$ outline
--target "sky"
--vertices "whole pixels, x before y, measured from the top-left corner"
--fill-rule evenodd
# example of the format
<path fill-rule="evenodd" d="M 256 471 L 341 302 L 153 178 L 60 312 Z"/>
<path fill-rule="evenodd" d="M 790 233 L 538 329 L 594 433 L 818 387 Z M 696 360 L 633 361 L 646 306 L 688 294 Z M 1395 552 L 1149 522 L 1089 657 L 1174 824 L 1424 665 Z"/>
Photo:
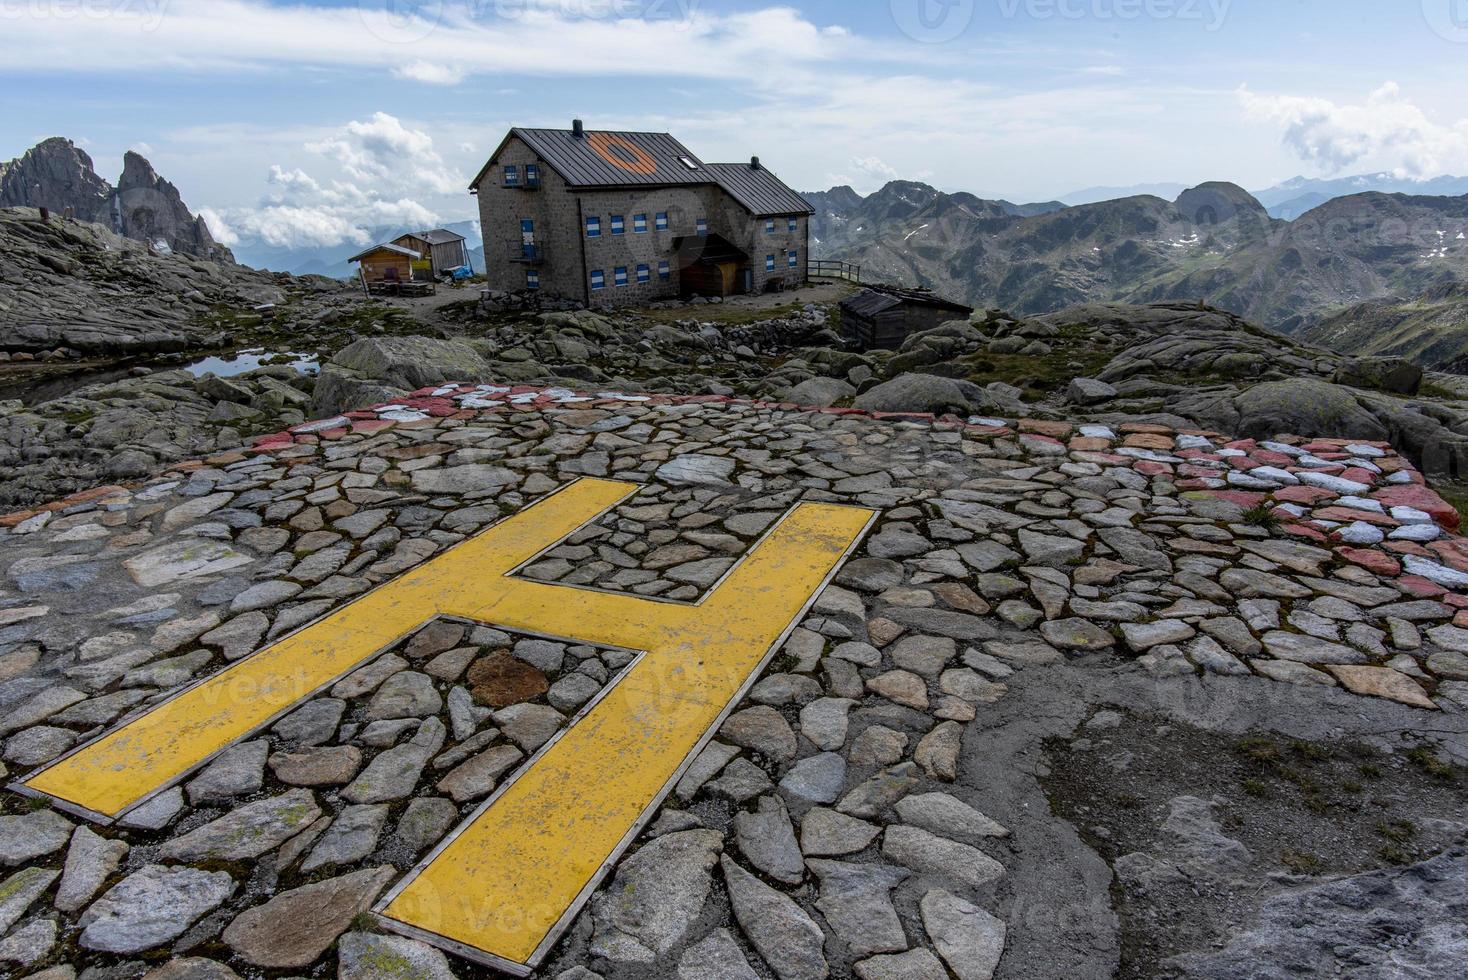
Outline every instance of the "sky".
<path fill-rule="evenodd" d="M 294 247 L 364 242 L 371 228 L 445 223 L 475 216 L 466 187 L 511 125 L 567 127 L 578 116 L 592 129 L 670 130 L 705 161 L 743 160 L 755 154 L 798 190 L 849 184 L 864 194 L 897 177 L 1019 202 L 1049 200 L 1086 187 L 1231 180 L 1257 190 L 1291 177 L 1390 171 L 1415 179 L 1468 171 L 1468 0 L 650 0 L 0 0 L 0 161 L 49 136 L 69 136 L 92 155 L 102 176 L 115 179 L 128 148 L 146 155 L 227 245 L 242 241 Z"/>

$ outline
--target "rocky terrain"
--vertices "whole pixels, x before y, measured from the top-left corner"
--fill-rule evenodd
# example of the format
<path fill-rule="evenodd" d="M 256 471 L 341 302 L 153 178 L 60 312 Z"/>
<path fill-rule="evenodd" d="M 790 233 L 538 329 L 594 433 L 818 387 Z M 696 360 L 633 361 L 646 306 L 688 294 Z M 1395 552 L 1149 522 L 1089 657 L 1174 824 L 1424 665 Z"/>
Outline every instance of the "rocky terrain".
<path fill-rule="evenodd" d="M 1406 357 L 1426 366 L 1457 374 L 1468 374 L 1468 283 L 1448 282 L 1410 298 L 1392 297 L 1369 301 L 1348 307 L 1300 331 L 1300 339 L 1336 350 Z"/>
<path fill-rule="evenodd" d="M 1288 222 L 1271 218 L 1262 204 L 1237 185 L 1211 182 L 1185 191 L 1174 201 L 1143 195 L 1039 213 L 965 194 L 946 194 L 922 184 L 897 180 L 864 199 L 844 188 L 811 197 L 818 211 L 812 225 L 817 257 L 839 258 L 860 265 L 868 278 L 923 285 L 973 304 L 1028 315 L 1047 314 L 1069 305 L 1092 302 L 1204 301 L 1282 333 L 1294 333 L 1357 303 L 1416 295 L 1468 279 L 1468 198 L 1369 193 L 1331 199 Z M 1386 350 L 1368 330 L 1349 335 L 1337 330 L 1313 337 L 1339 337 L 1346 353 L 1374 353 Z"/>
<path fill-rule="evenodd" d="M 118 234 L 160 251 L 181 253 L 232 264 L 233 260 L 228 249 L 216 243 L 203 219 L 191 213 L 174 185 L 160 177 L 146 159 L 132 150 L 125 153 L 123 173 L 115 187 L 96 174 L 92 159 L 69 139 L 49 138 L 16 159 L 0 163 L 0 208 L 28 207 L 46 208 L 59 216 L 69 213 L 78 221 L 99 223 Z"/>
<path fill-rule="evenodd" d="M 1459 518 L 1387 444 L 1346 439 L 1264 442 L 1146 424 L 1113 427 L 1039 419 L 892 417 L 688 396 L 466 383 L 432 387 L 178 467 L 132 489 L 108 488 L 0 520 L 0 693 L 4 775 L 19 780 L 96 734 L 584 475 L 632 481 L 643 490 L 524 569 L 529 579 L 694 601 L 788 508 L 802 499 L 844 502 L 880 511 L 872 529 L 557 943 L 540 975 L 563 980 L 1001 978 L 1384 976 L 1408 962 L 1414 976 L 1451 978 L 1468 968 L 1463 922 L 1464 763 L 1468 761 L 1468 547 L 1453 531 Z M 441 978 L 492 973 L 378 927 L 373 902 L 627 667 L 629 652 L 443 619 L 425 626 L 106 828 L 6 792 L 0 801 L 0 962 L 33 976 Z"/>

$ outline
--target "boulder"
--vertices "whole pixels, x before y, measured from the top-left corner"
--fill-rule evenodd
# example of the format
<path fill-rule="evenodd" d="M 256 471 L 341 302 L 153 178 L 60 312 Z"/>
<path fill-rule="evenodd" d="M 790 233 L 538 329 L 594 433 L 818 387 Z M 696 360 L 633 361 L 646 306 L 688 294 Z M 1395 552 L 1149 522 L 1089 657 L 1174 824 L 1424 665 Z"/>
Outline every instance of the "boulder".
<path fill-rule="evenodd" d="M 405 337 L 375 337 L 359 340 L 340 351 L 323 369 L 314 393 L 312 412 L 319 417 L 377 401 L 390 400 L 399 394 L 448 381 L 483 381 L 490 376 L 490 365 L 475 350 L 463 343 L 418 336 Z"/>
<path fill-rule="evenodd" d="M 1400 394 L 1415 395 L 1420 389 L 1424 374 L 1421 367 L 1403 358 L 1391 357 L 1372 357 L 1345 360 L 1337 370 L 1333 380 L 1337 383 L 1362 388 L 1370 388 Z"/>
<path fill-rule="evenodd" d="M 861 394 L 853 403 L 856 408 L 873 412 L 894 412 L 968 415 L 980 410 L 992 410 L 995 401 L 985 390 L 970 382 L 927 374 L 907 373 L 898 376 Z"/>
<path fill-rule="evenodd" d="M 802 406 L 829 407 L 841 400 L 856 395 L 856 388 L 844 381 L 836 378 L 815 377 L 794 386 L 786 393 L 785 400 Z"/>
<path fill-rule="evenodd" d="M 1111 385 L 1095 379 L 1085 378 L 1074 378 L 1067 389 L 1066 396 L 1067 400 L 1075 404 L 1085 406 L 1103 403 L 1117 397 L 1118 393 L 1117 389 Z"/>

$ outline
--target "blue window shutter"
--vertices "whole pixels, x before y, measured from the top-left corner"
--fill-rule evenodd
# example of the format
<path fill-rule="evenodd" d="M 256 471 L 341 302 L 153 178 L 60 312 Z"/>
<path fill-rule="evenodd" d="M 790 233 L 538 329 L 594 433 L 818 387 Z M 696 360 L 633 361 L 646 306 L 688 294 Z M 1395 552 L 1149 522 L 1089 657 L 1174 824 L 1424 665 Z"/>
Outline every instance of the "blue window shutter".
<path fill-rule="evenodd" d="M 772 253 L 766 256 L 765 266 L 767 271 L 773 271 L 775 268 L 775 257 Z"/>
<path fill-rule="evenodd" d="M 600 218 L 597 216 L 589 216 L 585 219 L 586 227 L 586 237 L 591 238 L 600 237 Z"/>
<path fill-rule="evenodd" d="M 798 218 L 794 217 L 790 217 L 788 220 L 788 231 L 793 233 L 798 231 Z"/>
<path fill-rule="evenodd" d="M 669 227 L 668 212 L 658 212 L 655 217 L 656 229 L 660 231 L 666 231 Z"/>
<path fill-rule="evenodd" d="M 670 263 L 666 260 L 661 260 L 659 263 L 659 274 L 660 278 L 665 280 L 670 278 Z"/>
<path fill-rule="evenodd" d="M 791 268 L 798 268 L 798 253 L 794 250 L 788 251 L 788 266 Z"/>
<path fill-rule="evenodd" d="M 604 272 L 601 270 L 594 270 L 590 273 L 591 289 L 596 290 L 603 289 L 605 284 L 604 277 Z"/>
<path fill-rule="evenodd" d="M 519 182 L 519 169 L 517 165 L 507 165 L 504 169 L 504 180 L 505 186 L 516 186 Z"/>
<path fill-rule="evenodd" d="M 613 236 L 622 235 L 625 230 L 625 225 L 623 216 L 619 215 L 612 215 L 610 219 L 610 231 Z"/>

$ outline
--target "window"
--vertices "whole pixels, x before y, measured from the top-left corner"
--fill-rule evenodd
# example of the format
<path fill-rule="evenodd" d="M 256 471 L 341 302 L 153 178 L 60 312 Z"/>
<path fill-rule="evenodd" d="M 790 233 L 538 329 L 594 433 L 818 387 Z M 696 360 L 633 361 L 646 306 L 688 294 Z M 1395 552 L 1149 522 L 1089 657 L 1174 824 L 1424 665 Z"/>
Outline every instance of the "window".
<path fill-rule="evenodd" d="M 775 224 L 774 219 L 770 218 L 765 220 L 765 232 L 768 234 L 773 234 L 775 230 Z"/>
<path fill-rule="evenodd" d="M 691 157 L 684 155 L 680 155 L 678 159 L 688 170 L 695 170 L 699 169 L 698 165 Z"/>
<path fill-rule="evenodd" d="M 647 214 L 638 214 L 633 216 L 633 229 L 634 233 L 646 233 L 648 230 Z"/>
<path fill-rule="evenodd" d="M 646 264 L 639 264 L 636 269 L 637 275 L 637 280 L 639 284 L 645 284 L 650 282 L 650 267 Z"/>
<path fill-rule="evenodd" d="M 787 263 L 789 268 L 794 269 L 798 267 L 798 253 L 794 250 L 790 250 L 787 254 Z"/>
<path fill-rule="evenodd" d="M 593 270 L 590 274 L 591 290 L 600 290 L 605 287 L 604 272 L 601 270 Z"/>
<path fill-rule="evenodd" d="M 788 230 L 790 233 L 794 233 L 798 231 L 799 226 L 798 217 L 790 217 L 788 220 Z"/>
<path fill-rule="evenodd" d="M 670 279 L 670 263 L 666 260 L 660 260 L 658 267 L 658 272 L 660 279 L 665 280 Z"/>
<path fill-rule="evenodd" d="M 540 287 L 539 271 L 535 270 L 526 270 L 526 288 L 529 290 L 538 290 Z"/>
<path fill-rule="evenodd" d="M 669 217 L 667 212 L 658 212 L 655 217 L 655 226 L 657 231 L 667 231 L 669 228 Z"/>
<path fill-rule="evenodd" d="M 515 187 L 519 186 L 520 174 L 518 165 L 507 165 L 504 169 L 504 186 L 509 187 Z"/>
<path fill-rule="evenodd" d="M 534 223 L 533 219 L 523 218 L 525 219 L 521 219 L 522 235 L 533 236 L 534 232 Z"/>
<path fill-rule="evenodd" d="M 539 187 L 540 179 L 538 165 L 528 164 L 525 168 L 525 177 L 526 185 L 530 187 Z"/>
<path fill-rule="evenodd" d="M 614 236 L 624 235 L 625 227 L 624 217 L 620 215 L 612 215 L 610 218 L 610 233 Z"/>
<path fill-rule="evenodd" d="M 774 271 L 776 267 L 775 256 L 772 254 L 766 255 L 765 266 L 766 271 Z"/>
<path fill-rule="evenodd" d="M 696 218 L 696 232 L 698 236 L 708 236 L 708 219 L 705 217 Z"/>
<path fill-rule="evenodd" d="M 601 234 L 601 224 L 599 216 L 589 216 L 585 218 L 586 238 L 598 238 Z"/>
<path fill-rule="evenodd" d="M 615 267 L 614 272 L 614 284 L 619 287 L 628 286 L 628 274 L 627 267 Z"/>

